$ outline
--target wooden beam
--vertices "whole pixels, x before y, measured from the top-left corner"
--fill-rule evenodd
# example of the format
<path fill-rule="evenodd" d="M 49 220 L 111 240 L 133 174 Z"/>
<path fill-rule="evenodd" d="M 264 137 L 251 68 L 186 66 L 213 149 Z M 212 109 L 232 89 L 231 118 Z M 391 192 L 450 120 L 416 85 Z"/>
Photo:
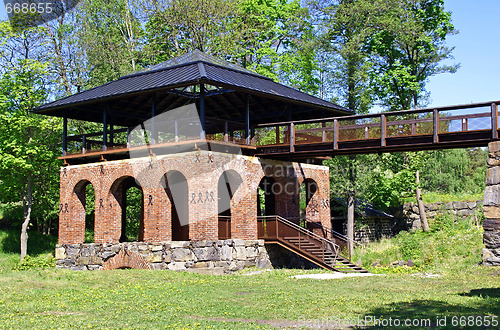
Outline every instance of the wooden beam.
<path fill-rule="evenodd" d="M 251 140 L 250 121 L 250 107 L 248 94 L 245 98 L 245 126 L 246 144 L 249 145 L 250 145 Z"/>
<path fill-rule="evenodd" d="M 492 138 L 494 139 L 498 139 L 498 110 L 496 102 L 491 104 L 491 108 L 492 132 Z"/>
<path fill-rule="evenodd" d="M 380 123 L 381 127 L 381 147 L 385 147 L 386 145 L 386 130 L 387 126 L 386 117 L 384 114 L 381 114 L 381 119 Z"/>
<path fill-rule="evenodd" d="M 433 112 L 433 143 L 438 143 L 439 141 L 439 113 L 438 109 L 434 109 Z"/>
<path fill-rule="evenodd" d="M 338 143 L 339 127 L 338 120 L 336 119 L 334 119 L 333 134 L 333 149 L 336 150 L 338 149 Z"/>
<path fill-rule="evenodd" d="M 151 139 L 150 143 L 154 145 L 157 139 L 156 136 L 155 124 L 156 108 L 156 94 L 153 94 L 152 98 L 151 111 Z"/>

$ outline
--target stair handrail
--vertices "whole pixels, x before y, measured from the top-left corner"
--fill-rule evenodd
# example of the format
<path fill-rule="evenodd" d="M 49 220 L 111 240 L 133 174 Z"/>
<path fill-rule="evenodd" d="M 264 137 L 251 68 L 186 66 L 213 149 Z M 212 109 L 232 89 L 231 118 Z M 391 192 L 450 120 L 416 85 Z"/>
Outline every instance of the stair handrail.
<path fill-rule="evenodd" d="M 306 229 L 294 223 L 289 220 L 282 217 L 283 216 L 276 215 L 272 215 L 270 216 L 259 216 L 258 218 L 262 219 L 263 218 L 274 218 L 277 220 L 282 222 L 295 229 L 297 229 L 301 232 L 318 240 L 322 242 L 322 243 L 330 246 L 333 247 L 332 251 L 335 255 L 334 256 L 335 260 L 336 260 L 339 254 L 340 248 L 341 247 L 334 242 L 318 235 L 313 232 Z M 275 234 L 278 235 L 278 233 Z"/>
<path fill-rule="evenodd" d="M 356 262 L 357 264 L 361 264 L 361 260 L 363 255 L 364 255 L 365 249 L 365 245 L 350 238 L 344 235 L 339 233 L 331 228 L 324 225 L 315 221 L 311 221 L 307 218 L 305 219 L 307 223 L 311 223 L 312 225 L 325 230 L 329 232 L 333 235 L 338 237 L 343 240 L 348 242 L 350 241 L 362 248 L 361 249 L 361 254 L 360 256 Z M 349 258 L 350 260 L 350 255 Z"/>

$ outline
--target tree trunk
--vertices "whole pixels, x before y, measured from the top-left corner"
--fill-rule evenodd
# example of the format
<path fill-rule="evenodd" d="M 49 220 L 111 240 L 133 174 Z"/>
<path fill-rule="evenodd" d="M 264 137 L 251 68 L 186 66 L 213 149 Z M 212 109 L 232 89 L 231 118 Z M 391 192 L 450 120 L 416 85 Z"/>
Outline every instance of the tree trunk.
<path fill-rule="evenodd" d="M 21 243 L 21 262 L 27 254 L 27 249 L 28 235 L 27 231 L 30 220 L 31 213 L 32 207 L 32 188 L 33 184 L 31 176 L 27 182 L 27 186 L 23 198 L 23 209 L 24 217 L 22 226 L 21 231 L 21 235 L 20 239 Z"/>
<path fill-rule="evenodd" d="M 419 175 L 419 170 L 417 170 L 416 173 L 416 182 L 417 186 L 416 191 L 416 195 L 421 223 L 423 231 L 425 232 L 429 231 L 429 227 L 426 216 L 425 211 L 424 205 L 421 196 L 421 190 L 419 184 L 420 184 Z"/>
<path fill-rule="evenodd" d="M 351 258 L 353 254 L 354 250 L 353 242 L 354 238 L 354 192 L 355 191 L 351 190 L 348 193 L 348 199 L 347 220 L 347 236 L 349 240 L 348 241 L 348 250 L 349 258 Z"/>

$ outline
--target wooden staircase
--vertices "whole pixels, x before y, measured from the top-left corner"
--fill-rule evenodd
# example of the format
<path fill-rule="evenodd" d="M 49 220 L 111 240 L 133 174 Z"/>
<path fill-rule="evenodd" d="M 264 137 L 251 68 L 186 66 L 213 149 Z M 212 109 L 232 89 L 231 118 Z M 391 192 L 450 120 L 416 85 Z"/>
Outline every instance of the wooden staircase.
<path fill-rule="evenodd" d="M 323 268 L 345 273 L 368 273 L 368 271 L 353 263 L 347 258 L 340 255 L 340 245 L 335 242 L 306 229 L 291 221 L 278 216 L 258 217 L 258 225 L 259 239 L 264 239 L 267 244 L 277 244 L 289 250 Z M 338 237 L 334 240 L 338 241 Z"/>

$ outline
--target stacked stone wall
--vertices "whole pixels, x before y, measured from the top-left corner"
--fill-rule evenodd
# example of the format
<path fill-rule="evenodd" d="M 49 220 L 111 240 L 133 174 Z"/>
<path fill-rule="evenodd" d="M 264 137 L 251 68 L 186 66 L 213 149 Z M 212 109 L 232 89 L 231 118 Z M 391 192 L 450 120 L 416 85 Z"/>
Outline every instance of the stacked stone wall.
<path fill-rule="evenodd" d="M 483 203 L 484 214 L 485 218 L 483 222 L 484 233 L 483 236 L 483 240 L 485 247 L 482 252 L 482 256 L 483 264 L 500 266 L 500 141 L 497 141 L 489 143 L 489 157 L 487 163 L 488 167 L 486 177 L 486 185 Z"/>
<path fill-rule="evenodd" d="M 254 266 L 260 268 L 272 268 L 263 240 L 251 240 L 229 239 L 230 240 L 204 241 L 183 241 L 148 243 L 139 242 L 115 243 L 64 244 L 58 245 L 56 249 L 56 267 L 74 270 L 105 270 L 125 268 L 145 269 L 192 270 L 210 270 L 227 273 Z"/>
<path fill-rule="evenodd" d="M 458 220 L 467 218 L 468 217 L 478 216 L 482 213 L 483 201 L 480 200 L 476 201 L 440 202 L 425 204 L 424 205 L 425 210 L 428 220 L 432 221 L 437 215 L 450 214 Z M 417 203 L 413 202 L 404 204 L 403 208 L 402 217 L 406 223 L 407 229 L 413 230 L 422 229 L 420 218 L 420 215 Z"/>

